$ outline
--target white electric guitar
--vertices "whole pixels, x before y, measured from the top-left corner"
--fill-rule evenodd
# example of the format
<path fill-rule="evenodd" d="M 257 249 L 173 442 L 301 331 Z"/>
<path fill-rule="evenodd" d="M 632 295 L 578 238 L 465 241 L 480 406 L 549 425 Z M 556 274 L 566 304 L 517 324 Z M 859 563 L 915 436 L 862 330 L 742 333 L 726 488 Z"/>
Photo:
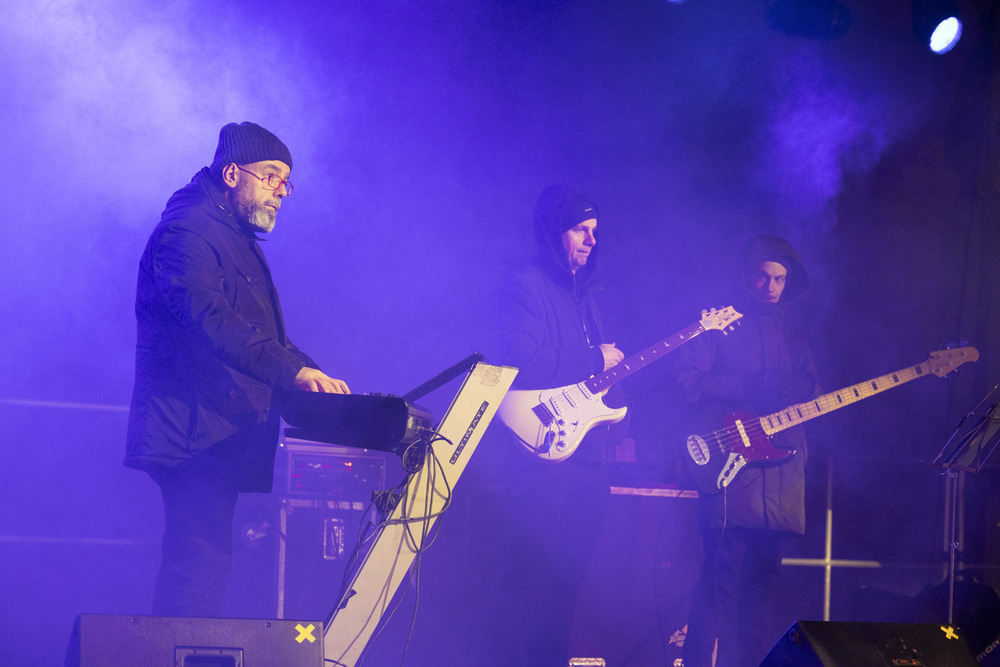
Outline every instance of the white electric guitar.
<path fill-rule="evenodd" d="M 527 450 L 542 459 L 553 462 L 563 461 L 574 453 L 586 434 L 595 426 L 620 422 L 626 416 L 627 408 L 610 409 L 602 399 L 611 386 L 706 331 L 714 329 L 724 332 L 743 315 L 730 306 L 719 310 L 703 311 L 699 322 L 650 347 L 609 369 L 580 383 L 552 389 L 538 390 L 510 390 L 497 410 L 502 422 L 512 431 Z"/>

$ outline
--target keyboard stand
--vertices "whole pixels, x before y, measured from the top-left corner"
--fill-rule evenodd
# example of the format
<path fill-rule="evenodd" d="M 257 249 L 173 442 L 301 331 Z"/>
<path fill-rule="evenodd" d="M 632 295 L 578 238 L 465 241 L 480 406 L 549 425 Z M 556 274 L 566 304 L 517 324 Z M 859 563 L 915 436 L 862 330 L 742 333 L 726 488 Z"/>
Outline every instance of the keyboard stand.
<path fill-rule="evenodd" d="M 324 630 L 324 653 L 328 663 L 352 667 L 360 661 L 385 612 L 389 609 L 401 584 L 407 576 L 438 516 L 447 506 L 450 495 L 517 374 L 517 368 L 491 365 L 479 362 L 471 368 L 437 429 L 438 434 L 447 440 L 437 438 L 430 446 L 422 467 L 410 475 L 400 501 L 385 520 L 375 529 L 376 533 L 330 616 Z"/>

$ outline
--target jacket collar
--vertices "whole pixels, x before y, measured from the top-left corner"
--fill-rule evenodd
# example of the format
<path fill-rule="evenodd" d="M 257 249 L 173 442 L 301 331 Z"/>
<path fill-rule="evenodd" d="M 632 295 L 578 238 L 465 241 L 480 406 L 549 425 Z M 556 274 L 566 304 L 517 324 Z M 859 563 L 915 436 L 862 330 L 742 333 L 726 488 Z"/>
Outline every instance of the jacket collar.
<path fill-rule="evenodd" d="M 265 240 L 257 236 L 256 231 L 238 220 L 225 196 L 224 191 L 212 176 L 207 166 L 197 173 L 186 187 L 176 194 L 179 194 L 190 187 L 192 190 L 191 194 L 202 199 L 206 203 L 205 210 L 208 215 L 237 233 L 258 240 Z"/>

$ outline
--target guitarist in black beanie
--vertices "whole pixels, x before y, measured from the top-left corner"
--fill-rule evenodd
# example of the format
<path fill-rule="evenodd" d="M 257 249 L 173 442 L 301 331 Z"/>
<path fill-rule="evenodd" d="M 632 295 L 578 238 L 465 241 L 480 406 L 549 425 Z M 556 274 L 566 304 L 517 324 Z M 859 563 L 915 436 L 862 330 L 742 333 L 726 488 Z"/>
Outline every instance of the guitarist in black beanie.
<path fill-rule="evenodd" d="M 806 445 L 803 429 L 797 425 L 774 435 L 773 446 L 797 451 L 795 455 L 778 465 L 742 468 L 721 491 L 714 485 L 700 492 L 699 518 L 705 557 L 691 610 L 683 654 L 685 667 L 711 667 L 714 645 L 718 639 L 717 667 L 743 667 L 759 664 L 776 638 L 770 626 L 772 599 L 780 568 L 782 546 L 788 537 L 805 533 L 804 501 Z M 785 240 L 771 236 L 755 236 L 744 246 L 737 261 L 735 307 L 744 314 L 740 326 L 726 336 L 712 331 L 678 350 L 670 376 L 679 399 L 687 433 L 702 433 L 721 426 L 726 415 L 737 411 L 763 415 L 809 399 L 820 393 L 810 349 L 785 321 L 787 312 L 809 286 L 808 276 L 796 251 Z"/>
<path fill-rule="evenodd" d="M 541 459 L 512 442 L 505 472 L 505 496 L 514 531 L 488 612 L 488 654 L 475 663 L 480 665 L 527 666 L 566 665 L 577 591 L 585 579 L 601 533 L 610 493 L 606 451 L 613 443 L 607 425 L 593 429 L 570 457 L 560 463 Z M 543 191 L 535 208 L 534 226 L 538 252 L 533 261 L 512 273 L 501 288 L 496 307 L 501 362 L 520 369 L 514 385 L 518 389 L 543 389 L 581 382 L 622 362 L 623 354 L 605 337 L 592 278 L 597 252 L 598 211 L 590 199 L 569 188 L 554 185 Z M 609 406 L 622 407 L 625 398 L 616 385 L 605 399 Z"/>

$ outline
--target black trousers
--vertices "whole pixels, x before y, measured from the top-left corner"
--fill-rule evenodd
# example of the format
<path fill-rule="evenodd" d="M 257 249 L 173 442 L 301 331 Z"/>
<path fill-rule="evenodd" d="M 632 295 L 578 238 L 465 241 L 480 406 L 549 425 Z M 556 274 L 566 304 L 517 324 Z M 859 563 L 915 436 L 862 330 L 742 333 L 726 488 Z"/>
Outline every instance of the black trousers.
<path fill-rule="evenodd" d="M 683 652 L 684 667 L 711 667 L 715 643 L 718 638 L 717 667 L 755 667 L 765 656 L 776 638 L 770 634 L 774 591 L 780 574 L 781 550 L 788 534 L 773 531 L 730 527 L 724 530 L 713 530 L 703 533 L 704 559 L 692 606 Z"/>
<path fill-rule="evenodd" d="M 554 464 L 532 460 L 516 471 L 506 487 L 508 508 L 515 530 L 488 607 L 485 647 L 490 650 L 474 664 L 509 667 L 544 667 L 566 665 L 569 658 L 569 646 L 579 588 L 586 578 L 601 534 L 610 495 L 610 485 L 607 467 L 602 464 L 570 461 Z"/>
<path fill-rule="evenodd" d="M 220 615 L 228 578 L 231 572 L 233 545 L 232 524 L 239 492 L 237 483 L 224 464 L 208 457 L 170 469 L 159 470 L 153 475 L 160 487 L 164 505 L 165 521 L 161 553 L 161 563 L 155 586 L 152 614 L 160 616 L 215 617 Z"/>

